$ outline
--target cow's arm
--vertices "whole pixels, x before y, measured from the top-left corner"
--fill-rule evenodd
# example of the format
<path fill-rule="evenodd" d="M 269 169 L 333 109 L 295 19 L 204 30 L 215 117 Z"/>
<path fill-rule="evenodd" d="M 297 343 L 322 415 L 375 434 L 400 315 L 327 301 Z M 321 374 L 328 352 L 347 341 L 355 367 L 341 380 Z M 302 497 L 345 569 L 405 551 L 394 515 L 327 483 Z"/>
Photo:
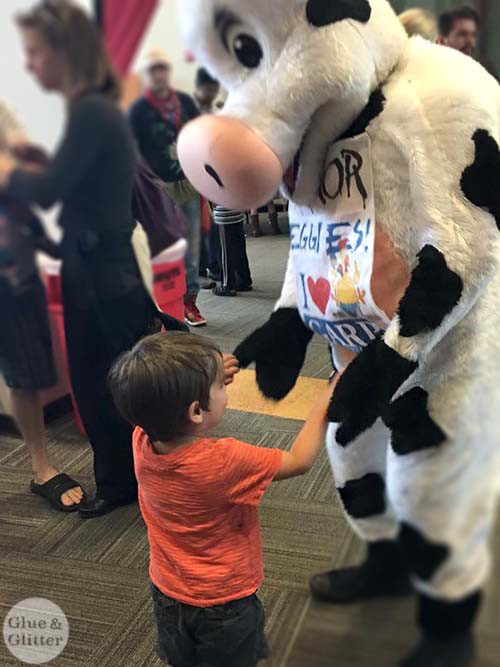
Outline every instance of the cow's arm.
<path fill-rule="evenodd" d="M 293 261 L 290 254 L 281 296 L 270 319 L 242 342 L 234 352 L 243 368 L 255 361 L 258 386 L 265 396 L 277 400 L 284 398 L 294 386 L 304 363 L 307 348 L 313 334 L 304 324 L 297 309 L 296 290 L 296 279 Z"/>
<path fill-rule="evenodd" d="M 384 336 L 373 343 L 350 365 L 337 387 L 329 412 L 330 420 L 340 424 L 337 434 L 338 443 L 346 446 L 384 414 L 394 394 L 428 357 L 430 353 L 457 324 L 470 312 L 498 269 L 500 245 L 500 189 L 500 153 L 497 143 L 486 130 L 473 132 L 467 150 L 468 166 L 450 165 L 450 174 L 442 174 L 439 180 L 434 169 L 420 156 L 410 162 L 410 177 L 413 196 L 422 228 L 420 248 L 415 261 L 410 283 Z"/>
<path fill-rule="evenodd" d="M 284 280 L 280 297 L 276 303 L 274 311 L 284 308 L 292 308 L 297 309 L 296 280 L 296 275 L 292 253 L 290 252 L 287 263 L 285 278 Z"/>

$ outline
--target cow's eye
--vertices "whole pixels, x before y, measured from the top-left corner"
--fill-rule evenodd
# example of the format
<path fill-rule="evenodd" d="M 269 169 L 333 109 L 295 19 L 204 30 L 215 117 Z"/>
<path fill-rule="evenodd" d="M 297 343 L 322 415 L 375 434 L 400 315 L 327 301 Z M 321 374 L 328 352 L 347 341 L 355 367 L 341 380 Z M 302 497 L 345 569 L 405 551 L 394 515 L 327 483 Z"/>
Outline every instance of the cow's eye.
<path fill-rule="evenodd" d="M 255 69 L 259 67 L 263 57 L 263 51 L 257 39 L 246 31 L 240 18 L 227 9 L 222 9 L 216 12 L 214 20 L 216 29 L 220 36 L 224 48 L 235 57 L 242 66 L 248 69 Z"/>
<path fill-rule="evenodd" d="M 261 46 L 255 38 L 245 33 L 239 33 L 232 39 L 231 49 L 241 65 L 248 69 L 255 69 L 259 66 L 263 57 L 263 52 Z"/>

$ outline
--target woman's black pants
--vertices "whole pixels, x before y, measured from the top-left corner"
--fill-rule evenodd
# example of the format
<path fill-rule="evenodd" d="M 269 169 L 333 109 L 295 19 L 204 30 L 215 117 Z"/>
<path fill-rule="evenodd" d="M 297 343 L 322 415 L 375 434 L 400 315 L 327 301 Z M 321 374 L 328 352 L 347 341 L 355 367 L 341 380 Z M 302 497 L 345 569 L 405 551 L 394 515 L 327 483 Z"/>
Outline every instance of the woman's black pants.
<path fill-rule="evenodd" d="M 94 470 L 98 497 L 112 501 L 127 501 L 137 498 L 137 484 L 134 472 L 132 449 L 132 427 L 120 417 L 114 405 L 107 383 L 108 372 L 119 355 L 129 349 L 142 337 L 151 331 L 153 320 L 153 308 L 151 298 L 141 284 L 120 297 L 83 306 L 73 290 L 73 295 L 65 295 L 64 301 L 66 337 L 72 387 L 79 411 L 94 453 Z"/>

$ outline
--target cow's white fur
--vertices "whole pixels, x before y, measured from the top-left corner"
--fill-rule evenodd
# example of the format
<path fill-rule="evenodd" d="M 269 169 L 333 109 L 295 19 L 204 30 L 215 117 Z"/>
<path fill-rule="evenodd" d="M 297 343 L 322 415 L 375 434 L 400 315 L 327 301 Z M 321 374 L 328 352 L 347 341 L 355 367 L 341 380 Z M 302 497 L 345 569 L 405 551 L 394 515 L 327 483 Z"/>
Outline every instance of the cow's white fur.
<path fill-rule="evenodd" d="M 315 199 L 327 144 L 339 136 L 364 108 L 372 91 L 382 83 L 386 102 L 384 112 L 367 128 L 372 142 L 377 220 L 410 267 L 415 267 L 417 253 L 428 242 L 438 248 L 465 285 L 461 301 L 437 330 L 403 339 L 397 315 L 384 335 L 387 344 L 403 356 L 421 362 L 418 370 L 398 391 L 395 397 L 418 385 L 429 393 L 429 412 L 449 437 L 446 444 L 437 451 L 426 451 L 399 458 L 378 447 L 378 455 L 364 456 L 364 442 L 375 449 L 380 438 L 380 424 L 347 449 L 336 446 L 333 427 L 329 435 L 329 449 L 338 484 L 372 471 L 372 456 L 383 457 L 393 517 L 418 527 L 431 539 L 451 545 L 452 554 L 430 583 L 417 582 L 421 590 L 434 596 L 457 600 L 482 585 L 488 570 L 487 539 L 500 486 L 500 312 L 499 233 L 492 215 L 468 202 L 460 187 L 462 172 L 474 161 L 475 151 L 472 135 L 478 127 L 486 130 L 500 142 L 500 96 L 498 84 L 475 61 L 447 48 L 434 45 L 417 38 L 408 41 L 387 0 L 371 0 L 372 17 L 366 26 L 347 19 L 324 29 L 315 29 L 305 22 L 305 0 L 180 0 L 183 28 L 190 47 L 230 91 L 223 114 L 239 118 L 257 132 L 287 166 L 302 143 L 301 166 L 294 201 L 306 205 Z M 223 6 L 236 13 L 264 48 L 264 63 L 257 71 L 245 71 L 223 47 L 214 27 L 214 9 Z M 378 539 L 396 534 L 396 519 L 383 518 L 378 529 L 375 521 L 354 522 L 354 526 L 365 539 Z M 283 293 L 277 308 L 296 304 L 293 262 L 289 262 Z"/>

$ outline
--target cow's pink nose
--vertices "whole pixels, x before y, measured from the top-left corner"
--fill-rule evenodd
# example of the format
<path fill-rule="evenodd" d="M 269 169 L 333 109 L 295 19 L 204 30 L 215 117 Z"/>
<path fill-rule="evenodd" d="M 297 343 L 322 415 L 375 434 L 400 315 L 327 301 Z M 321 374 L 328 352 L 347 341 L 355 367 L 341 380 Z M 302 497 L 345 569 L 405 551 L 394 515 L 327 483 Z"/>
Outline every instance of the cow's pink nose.
<path fill-rule="evenodd" d="M 184 173 L 197 190 L 211 201 L 231 209 L 246 210 L 265 204 L 273 198 L 278 190 L 283 177 L 283 167 L 278 157 L 251 129 L 238 120 L 221 116 L 203 116 L 185 126 L 178 139 L 178 154 Z"/>

